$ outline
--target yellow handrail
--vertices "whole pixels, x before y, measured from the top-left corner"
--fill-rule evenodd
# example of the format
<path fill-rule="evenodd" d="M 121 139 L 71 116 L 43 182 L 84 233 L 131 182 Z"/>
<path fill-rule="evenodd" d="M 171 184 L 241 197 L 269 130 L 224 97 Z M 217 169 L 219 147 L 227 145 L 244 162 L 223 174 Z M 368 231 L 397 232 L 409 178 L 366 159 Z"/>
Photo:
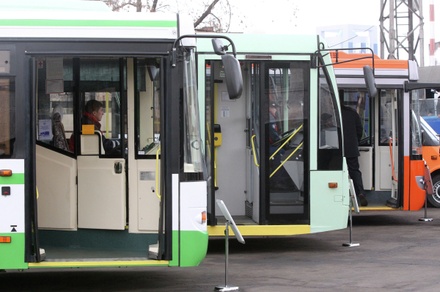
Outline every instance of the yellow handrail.
<path fill-rule="evenodd" d="M 288 139 L 272 154 L 269 159 L 273 159 L 276 154 L 299 132 L 302 129 L 303 125 L 301 125 L 301 126 L 291 133 Z M 269 178 L 270 178 L 284 165 L 286 161 L 302 147 L 303 143 L 302 141 L 289 156 L 281 162 L 275 170 L 270 174 Z"/>
<path fill-rule="evenodd" d="M 253 153 L 254 164 L 258 167 L 260 166 L 258 163 L 256 156 L 255 145 L 254 140 L 256 137 L 255 133 L 251 138 L 252 151 Z"/>
<path fill-rule="evenodd" d="M 288 139 L 286 139 L 286 141 L 279 147 L 277 149 L 270 157 L 269 159 L 272 160 L 277 153 L 298 133 L 302 128 L 304 126 L 302 125 L 298 127 L 295 131 L 291 133 Z"/>
<path fill-rule="evenodd" d="M 281 145 L 277 149 L 269 158 L 270 160 L 274 158 L 274 157 L 288 142 L 302 129 L 303 125 L 299 126 L 295 131 L 290 134 L 288 139 Z M 285 163 L 285 162 L 291 158 L 293 154 L 294 154 L 303 146 L 303 142 L 301 142 L 289 156 L 281 162 L 279 166 L 271 173 L 269 177 L 271 178 Z M 252 151 L 254 155 L 254 164 L 258 167 L 260 166 L 256 158 L 256 153 L 254 140 L 256 136 L 255 133 L 251 138 Z"/>
<path fill-rule="evenodd" d="M 160 146 L 159 146 L 156 152 L 156 176 L 155 174 L 156 180 L 155 178 L 156 186 L 156 194 L 159 199 L 160 200 L 161 200 L 160 189 L 160 171 L 159 169 L 160 165 L 159 160 L 160 150 L 161 152 Z"/>
<path fill-rule="evenodd" d="M 291 156 L 297 152 L 297 150 L 301 148 L 303 144 L 303 142 L 301 142 L 295 149 L 290 155 L 289 153 L 289 156 L 281 162 L 279 166 L 273 171 L 269 177 L 270 178 L 284 165 L 286 161 L 290 159 Z"/>

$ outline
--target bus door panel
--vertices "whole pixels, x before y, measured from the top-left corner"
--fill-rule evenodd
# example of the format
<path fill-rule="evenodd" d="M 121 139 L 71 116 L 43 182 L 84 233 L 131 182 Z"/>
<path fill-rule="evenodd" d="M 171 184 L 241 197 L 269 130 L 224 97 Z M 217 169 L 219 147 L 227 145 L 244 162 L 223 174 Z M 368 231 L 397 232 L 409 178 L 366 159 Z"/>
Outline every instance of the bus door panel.
<path fill-rule="evenodd" d="M 265 172 L 260 169 L 262 156 L 261 153 L 261 131 L 259 118 L 261 110 L 260 94 L 261 72 L 261 64 L 257 62 L 255 63 L 245 63 L 245 67 L 243 71 L 243 76 L 244 92 L 247 93 L 242 95 L 247 98 L 247 114 L 248 118 L 247 123 L 247 152 L 246 187 L 247 193 L 246 206 L 246 212 L 247 216 L 257 223 L 261 223 L 260 208 L 261 201 L 260 198 L 261 193 L 265 193 L 260 189 L 261 175 Z"/>
<path fill-rule="evenodd" d="M 384 89 L 380 91 L 380 97 L 377 99 L 378 107 L 377 111 L 378 115 L 378 127 L 376 131 L 377 135 L 376 144 L 377 142 L 376 155 L 376 159 L 375 163 L 376 167 L 376 191 L 391 191 L 391 198 L 397 199 L 398 193 L 398 177 L 400 164 L 399 159 L 400 154 L 398 145 L 399 137 L 399 129 L 402 126 L 399 126 L 398 109 L 398 101 L 402 102 L 402 98 L 398 98 L 399 94 L 399 90 L 393 89 Z"/>
<path fill-rule="evenodd" d="M 362 174 L 363 183 L 365 191 L 366 190 L 372 190 L 374 189 L 373 182 L 373 147 L 361 146 L 359 148 L 360 153 L 359 162 L 360 166 L 360 170 Z"/>
<path fill-rule="evenodd" d="M 376 169 L 377 167 L 376 175 L 376 179 L 377 183 L 376 190 L 381 191 L 388 191 L 392 189 L 392 183 L 393 175 L 392 166 L 390 158 L 390 147 L 381 146 L 376 148 L 378 153 L 376 161 Z M 398 160 L 394 161 L 394 167 L 397 171 L 397 161 Z"/>
<path fill-rule="evenodd" d="M 125 170 L 125 161 L 121 158 L 100 158 L 99 155 L 81 155 L 77 157 L 78 167 L 78 228 L 105 229 L 124 230 L 126 221 L 125 211 L 126 211 L 125 185 L 126 181 Z"/>
<path fill-rule="evenodd" d="M 137 190 L 137 199 L 136 203 L 137 207 L 135 211 L 131 209 L 130 214 L 131 218 L 137 213 L 137 218 L 136 223 L 133 222 L 134 218 L 130 221 L 130 232 L 142 231 L 143 232 L 157 232 L 158 228 L 158 220 L 160 213 L 160 199 L 162 195 L 157 178 L 158 173 L 156 172 L 157 164 L 155 160 L 137 160 L 135 171 L 136 171 L 136 175 L 130 175 L 130 179 L 136 179 L 136 184 L 135 189 L 131 190 L 132 191 Z M 137 225 L 137 230 L 134 229 Z M 134 184 L 130 184 L 131 187 Z"/>
<path fill-rule="evenodd" d="M 348 188 L 347 172 L 342 173 L 339 171 L 310 171 L 310 179 L 316 183 L 310 184 L 310 193 L 316 195 L 310 196 L 310 207 L 313 211 L 310 215 L 310 225 L 313 226 L 311 232 L 313 233 L 331 230 L 336 226 L 338 222 L 344 222 L 338 228 L 344 228 L 347 226 L 344 217 L 347 218 L 346 212 L 334 212 L 338 209 L 346 210 L 349 203 L 349 196 L 340 191 Z M 337 186 L 335 187 L 331 187 L 332 184 Z M 339 218 L 334 214 L 338 214 Z"/>
<path fill-rule="evenodd" d="M 231 100 L 228 95 L 221 64 L 217 62 L 213 62 L 212 67 L 215 82 L 214 87 L 214 123 L 220 125 L 222 130 L 221 135 L 221 146 L 215 147 L 216 184 L 217 188 L 215 197 L 224 201 L 232 215 L 244 216 L 245 212 L 246 166 L 246 127 L 247 123 L 246 116 L 246 100 L 242 98 Z M 217 205 L 215 214 L 222 214 Z"/>
<path fill-rule="evenodd" d="M 127 104 L 128 142 L 128 183 L 129 194 L 128 201 L 129 233 L 141 233 L 156 232 L 160 229 L 159 224 L 161 215 L 160 206 L 162 195 L 160 174 L 161 154 L 160 142 L 161 137 L 160 132 L 161 89 L 165 87 L 162 83 L 161 73 L 161 59 L 138 58 L 127 60 Z"/>
<path fill-rule="evenodd" d="M 38 224 L 39 228 L 44 229 L 73 230 L 77 230 L 77 196 L 76 173 L 77 161 L 71 157 L 42 146 L 36 145 L 36 176 L 38 192 Z"/>
<path fill-rule="evenodd" d="M 307 125 L 304 110 L 308 97 L 309 63 L 291 61 L 275 62 L 263 62 L 261 69 L 259 99 L 259 111 L 254 111 L 255 129 L 259 129 L 260 137 L 260 172 L 261 186 L 260 201 L 261 221 L 270 224 L 290 224 L 302 222 L 308 222 L 308 213 L 307 208 L 308 200 L 306 195 L 309 182 L 305 170 L 308 166 L 306 150 L 308 144 Z"/>
<path fill-rule="evenodd" d="M 73 131 L 73 110 L 74 98 L 69 86 L 71 78 L 54 81 L 55 76 L 59 76 L 70 63 L 64 61 L 63 57 L 52 57 L 48 56 L 31 58 L 31 62 L 34 83 L 39 85 L 34 88 L 36 104 L 37 129 L 36 142 L 36 183 L 38 191 L 38 227 L 44 229 L 77 230 L 77 162 L 68 146 L 68 139 Z"/>

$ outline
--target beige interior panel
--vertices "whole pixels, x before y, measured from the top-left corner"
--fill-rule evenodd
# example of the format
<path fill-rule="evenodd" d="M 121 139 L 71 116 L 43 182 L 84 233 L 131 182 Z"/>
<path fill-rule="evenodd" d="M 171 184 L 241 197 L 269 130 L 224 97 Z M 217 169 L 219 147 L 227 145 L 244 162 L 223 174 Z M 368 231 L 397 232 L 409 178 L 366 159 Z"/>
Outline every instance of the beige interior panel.
<path fill-rule="evenodd" d="M 363 183 L 364 187 L 364 190 L 372 190 L 373 188 L 373 148 L 371 147 L 367 147 L 361 146 L 363 147 L 359 147 L 360 151 L 359 163 L 360 165 L 360 170 L 362 174 Z"/>
<path fill-rule="evenodd" d="M 133 177 L 137 177 L 137 187 L 138 191 L 137 193 L 136 208 L 138 211 L 138 227 L 139 231 L 152 232 L 157 232 L 159 224 L 158 220 L 160 211 L 160 201 L 159 196 L 161 196 L 160 190 L 156 184 L 156 160 L 137 160 L 137 174 Z"/>
<path fill-rule="evenodd" d="M 379 150 L 378 161 L 376 161 L 377 169 L 380 170 L 376 172 L 376 179 L 379 183 L 378 187 L 376 189 L 377 191 L 386 190 L 391 190 L 392 186 L 392 174 L 390 156 L 390 152 L 389 147 L 385 147 L 384 146 L 376 148 Z M 397 161 L 394 161 L 395 165 L 395 169 L 397 170 Z"/>
<path fill-rule="evenodd" d="M 76 171 L 76 160 L 70 157 L 38 145 L 36 147 L 36 177 L 39 196 L 37 201 L 38 207 L 38 220 L 39 228 L 46 229 L 77 230 L 77 202 Z"/>
<path fill-rule="evenodd" d="M 125 167 L 123 159 L 98 158 L 100 156 L 78 156 L 78 228 L 106 229 L 121 230 L 125 229 L 126 213 L 125 178 Z M 123 166 L 121 173 L 115 173 L 115 165 L 119 163 Z"/>

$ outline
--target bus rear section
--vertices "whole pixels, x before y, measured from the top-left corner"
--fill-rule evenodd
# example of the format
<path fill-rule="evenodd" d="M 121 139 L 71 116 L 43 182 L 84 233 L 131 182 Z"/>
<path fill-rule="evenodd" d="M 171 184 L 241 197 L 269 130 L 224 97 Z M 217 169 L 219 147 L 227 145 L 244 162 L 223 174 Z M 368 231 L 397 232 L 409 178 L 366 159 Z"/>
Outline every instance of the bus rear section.
<path fill-rule="evenodd" d="M 103 12 L 98 13 L 52 12 L 40 11 L 36 13 L 9 13 L 2 17 L 12 21 L 2 21 L 0 27 L 0 93 L 1 103 L 0 128 L 0 269 L 160 266 L 197 266 L 206 255 L 208 238 L 206 219 L 206 182 L 200 142 L 199 117 L 193 111 L 198 101 L 196 88 L 194 40 L 189 40 L 188 47 L 181 49 L 184 42 L 176 42 L 176 37 L 185 34 L 180 28 L 184 21 L 176 15 L 146 15 Z M 99 124 L 84 124 L 84 107 L 90 100 L 99 101 L 102 113 Z M 102 141 L 118 146 L 108 151 Z"/>
<path fill-rule="evenodd" d="M 349 202 L 348 175 L 342 154 L 341 121 L 335 80 L 329 58 L 324 57 L 319 50 L 322 45 L 318 36 L 266 35 L 227 35 L 237 44 L 237 57 L 241 64 L 244 84 L 242 98 L 238 100 L 231 100 L 226 96 L 224 72 L 218 58 L 200 48 L 198 56 L 199 88 L 200 95 L 205 97 L 205 121 L 207 140 L 206 160 L 209 166 L 208 195 L 208 229 L 210 237 L 223 236 L 224 218 L 215 203 L 215 199 L 222 199 L 228 207 L 243 236 L 271 236 L 307 234 L 347 228 Z"/>
<path fill-rule="evenodd" d="M 422 148 L 422 133 L 420 125 L 419 102 L 420 91 L 405 90 L 405 83 L 418 81 L 418 70 L 416 64 L 412 61 L 398 60 L 383 60 L 368 53 L 349 53 L 342 51 L 332 52 L 333 62 L 341 62 L 335 65 L 335 70 L 340 96 L 343 103 L 357 111 L 361 118 L 363 127 L 363 134 L 360 144 L 360 156 L 359 161 L 362 174 L 365 193 L 369 206 L 361 207 L 361 210 L 420 210 L 424 205 L 426 194 L 422 181 L 425 173 L 425 163 Z M 373 67 L 377 91 L 377 97 L 370 97 L 365 86 L 363 67 L 368 66 Z"/>

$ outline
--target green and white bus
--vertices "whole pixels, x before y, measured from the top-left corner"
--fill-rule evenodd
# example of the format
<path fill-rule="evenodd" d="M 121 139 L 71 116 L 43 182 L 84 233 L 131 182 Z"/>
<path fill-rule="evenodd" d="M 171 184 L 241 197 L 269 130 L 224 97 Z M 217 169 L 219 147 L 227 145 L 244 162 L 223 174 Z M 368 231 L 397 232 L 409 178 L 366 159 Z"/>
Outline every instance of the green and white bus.
<path fill-rule="evenodd" d="M 180 15 L 112 13 L 102 2 L 84 1 L 0 1 L 0 36 L 0 270 L 57 268 L 156 266 L 197 266 L 205 257 L 208 243 L 207 220 L 207 176 L 200 125 L 196 71 L 196 42 L 192 22 Z M 91 100 L 101 101 L 103 113 L 99 128 L 81 123 L 85 104 Z M 241 78 L 231 78 L 230 98 L 239 97 L 241 88 Z M 224 54 L 225 66 L 239 64 L 231 54 Z M 103 140 L 118 146 L 117 151 L 104 151 Z M 231 76 L 241 76 L 237 65 Z M 221 50 L 224 46 L 216 44 L 215 48 Z"/>
<path fill-rule="evenodd" d="M 286 236 L 322 232 L 346 228 L 350 203 L 348 173 L 343 155 L 341 118 L 337 86 L 329 51 L 325 49 L 324 41 L 317 36 L 293 35 L 274 35 L 228 34 L 237 47 L 237 58 L 241 64 L 243 80 L 243 92 L 240 100 L 232 100 L 228 98 L 223 80 L 224 72 L 219 57 L 211 53 L 206 41 L 198 47 L 198 65 L 199 91 L 205 111 L 206 138 L 207 144 L 206 158 L 210 167 L 208 171 L 212 179 L 208 181 L 208 229 L 210 236 L 223 236 L 223 220 L 214 199 L 222 199 L 228 207 L 243 236 Z M 279 138 L 272 137 L 275 129 Z"/>

